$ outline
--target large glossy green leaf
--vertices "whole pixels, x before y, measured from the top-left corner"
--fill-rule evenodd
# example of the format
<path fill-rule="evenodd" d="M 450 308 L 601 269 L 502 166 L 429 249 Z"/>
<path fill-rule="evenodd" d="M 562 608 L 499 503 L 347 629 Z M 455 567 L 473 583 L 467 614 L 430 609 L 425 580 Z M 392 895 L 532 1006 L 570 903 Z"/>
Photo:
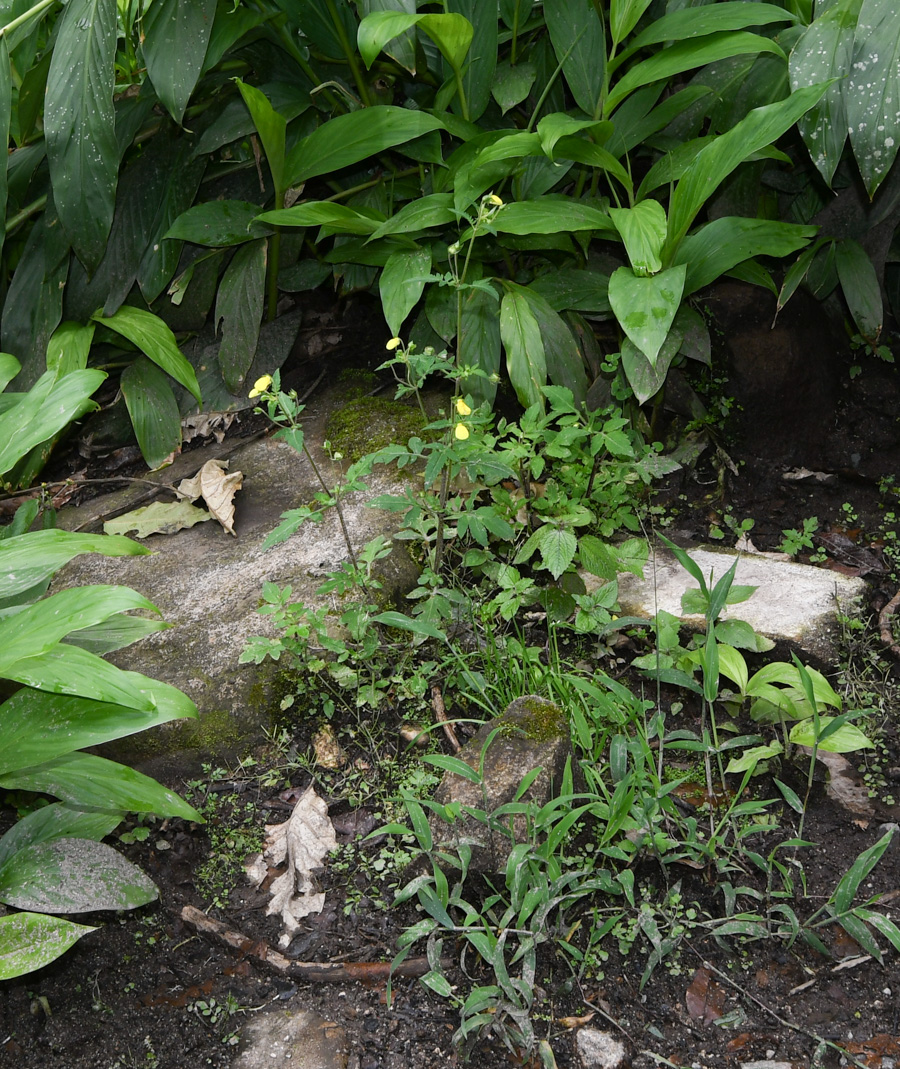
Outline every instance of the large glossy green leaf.
<path fill-rule="evenodd" d="M 142 49 L 149 77 L 160 99 L 177 123 L 181 123 L 189 100 L 201 72 L 216 12 L 217 0 L 154 0 L 144 15 L 142 22 Z"/>
<path fill-rule="evenodd" d="M 532 282 L 529 288 L 543 296 L 556 311 L 573 310 L 594 314 L 609 314 L 611 310 L 608 297 L 608 275 L 594 270 L 572 267 L 567 267 L 541 275 Z"/>
<path fill-rule="evenodd" d="M 0 475 L 7 472 L 34 447 L 52 438 L 72 421 L 96 406 L 90 398 L 106 378 L 106 373 L 95 369 L 73 371 L 59 379 L 55 371 L 48 371 L 20 402 L 0 413 Z"/>
<path fill-rule="evenodd" d="M 228 267 L 219 288 L 215 308 L 215 325 L 217 332 L 221 328 L 222 338 L 218 358 L 219 366 L 227 388 L 234 394 L 245 392 L 246 376 L 255 356 L 263 314 L 267 257 L 267 239 L 259 239 L 239 248 Z"/>
<path fill-rule="evenodd" d="M 180 240 L 163 240 L 176 219 L 191 206 L 196 195 L 206 167 L 206 160 L 201 158 L 191 158 L 190 145 L 186 142 L 179 146 L 179 152 L 165 176 L 165 184 L 159 199 L 156 217 L 138 271 L 137 280 L 141 293 L 148 305 L 152 304 L 171 280 L 178 266 L 183 246 Z"/>
<path fill-rule="evenodd" d="M 642 276 L 658 272 L 662 266 L 660 255 L 666 238 L 667 226 L 665 211 L 660 203 L 654 200 L 645 200 L 630 208 L 610 208 L 609 214 L 623 241 L 633 270 L 636 275 Z"/>
<path fill-rule="evenodd" d="M 401 66 L 414 74 L 416 70 L 416 32 L 414 27 L 411 27 L 384 44 L 381 48 Z M 391 11 L 415 14 L 416 0 L 362 0 L 359 6 L 362 18 L 376 11 Z"/>
<path fill-rule="evenodd" d="M 174 453 L 180 450 L 182 440 L 180 412 L 168 376 L 155 364 L 142 355 L 123 371 L 120 378 L 120 386 L 143 458 L 150 469 L 157 469 Z"/>
<path fill-rule="evenodd" d="M 492 95 L 504 114 L 527 98 L 536 80 L 536 69 L 531 61 L 525 60 L 512 66 L 508 60 L 498 63 L 491 89 Z"/>
<path fill-rule="evenodd" d="M 849 238 L 835 242 L 834 253 L 838 276 L 848 307 L 859 332 L 870 345 L 876 345 L 883 327 L 884 316 L 880 285 L 874 265 L 868 255 L 859 243 Z"/>
<path fill-rule="evenodd" d="M 32 811 L 17 821 L 9 831 L 0 838 L 0 869 L 15 852 L 34 844 L 58 838 L 71 837 L 100 841 L 119 825 L 124 814 L 117 811 L 76 808 L 65 803 L 56 802 Z"/>
<path fill-rule="evenodd" d="M 581 352 L 573 335 L 564 321 L 544 297 L 530 288 L 522 287 L 520 291 L 525 298 L 539 328 L 543 345 L 547 377 L 553 385 L 566 387 L 572 392 L 575 403 L 580 404 L 585 400 L 588 384 Z"/>
<path fill-rule="evenodd" d="M 386 149 L 414 139 L 432 130 L 443 129 L 444 124 L 436 117 L 420 111 L 411 111 L 400 107 L 380 105 L 332 118 L 298 143 L 287 156 L 285 180 L 288 186 L 297 185 L 313 177 L 330 173 L 359 162 Z"/>
<path fill-rule="evenodd" d="M 638 88 L 735 55 L 769 52 L 786 59 L 781 48 L 770 39 L 754 34 L 740 31 L 717 33 L 686 41 L 680 41 L 630 68 L 626 74 L 614 85 L 604 106 L 605 114 L 610 115 L 626 97 Z"/>
<path fill-rule="evenodd" d="M 19 388 L 26 388 L 36 382 L 45 368 L 44 360 L 49 340 L 62 316 L 63 293 L 69 266 L 69 242 L 49 198 L 47 206 L 31 230 L 21 257 L 17 265 L 4 302 L 2 317 L 2 347 L 19 358 L 23 368 Z"/>
<path fill-rule="evenodd" d="M 31 790 L 52 795 L 70 803 L 100 808 L 177 817 L 203 823 L 197 811 L 177 795 L 152 779 L 128 767 L 100 757 L 81 753 L 71 753 L 42 764 L 0 776 L 0 785 L 10 789 Z"/>
<path fill-rule="evenodd" d="M 456 13 L 440 14 L 411 14 L 399 11 L 376 11 L 366 16 L 360 24 L 357 36 L 359 50 L 365 64 L 369 69 L 380 52 L 391 40 L 416 26 L 432 39 L 444 57 L 455 71 L 460 69 L 465 61 L 473 36 L 472 24 L 464 17 Z"/>
<path fill-rule="evenodd" d="M 853 59 L 844 97 L 847 111 L 851 144 L 870 199 L 891 168 L 900 147 L 900 6 L 892 0 L 863 0 L 854 37 Z"/>
<path fill-rule="evenodd" d="M 176 719 L 196 716 L 196 708 L 191 700 L 175 687 L 148 678 L 145 682 L 153 698 L 153 707 L 145 711 L 77 696 L 56 694 L 22 687 L 0 707 L 0 738 L 3 744 L 0 754 L 0 774 L 6 774 L 27 767 L 42 764 L 67 753 L 138 733 Z"/>
<path fill-rule="evenodd" d="M 263 91 L 238 79 L 237 86 L 250 113 L 264 149 L 276 191 L 283 191 L 285 187 L 284 181 L 285 159 L 286 118 L 275 110 Z"/>
<path fill-rule="evenodd" d="M 836 79 L 828 88 L 821 100 L 799 119 L 798 125 L 813 162 L 826 182 L 830 185 L 847 137 L 847 115 L 844 100 L 845 87 L 842 83 L 851 67 L 854 40 L 852 30 L 856 24 L 862 0 L 838 0 L 814 21 L 805 31 L 791 53 L 789 64 L 791 90 Z"/>
<path fill-rule="evenodd" d="M 9 134 L 12 104 L 12 92 L 11 71 L 7 44 L 5 36 L 0 41 L 0 138 L 3 144 L 9 144 Z M 7 169 L 4 165 L 0 170 L 0 251 L 5 237 L 5 226 L 7 199 Z"/>
<path fill-rule="evenodd" d="M 731 0 L 731 2 L 721 2 L 684 8 L 672 11 L 653 22 L 634 38 L 617 58 L 613 66 L 617 66 L 637 51 L 650 45 L 673 41 L 684 41 L 711 34 L 782 22 L 796 21 L 796 16 L 784 9 L 773 4 L 753 2 L 749 0 Z"/>
<path fill-rule="evenodd" d="M 124 305 L 113 316 L 107 317 L 95 315 L 94 320 L 124 336 L 154 362 L 192 393 L 198 403 L 202 403 L 194 369 L 179 350 L 173 333 L 158 317 L 142 309 Z"/>
<path fill-rule="evenodd" d="M 51 576 L 73 558 L 83 553 L 94 552 L 112 557 L 146 555 L 151 551 L 126 537 L 85 534 L 54 529 L 25 533 L 0 541 L 0 598 L 7 598 L 30 588 Z"/>
<path fill-rule="evenodd" d="M 507 368 L 511 383 L 521 403 L 526 407 L 543 401 L 542 388 L 546 382 L 547 374 L 544 348 L 539 325 L 523 292 L 517 289 L 504 294 L 501 302 L 500 321 L 500 332 L 507 357 Z"/>
<path fill-rule="evenodd" d="M 544 4 L 544 15 L 555 55 L 577 104 L 588 116 L 599 118 L 605 77 L 606 45 L 603 26 L 597 8 L 591 0 L 566 0 L 565 4 L 561 2 Z"/>
<path fill-rule="evenodd" d="M 637 277 L 630 268 L 620 267 L 610 276 L 608 292 L 611 307 L 622 328 L 633 343 L 654 367 L 682 299 L 686 270 L 683 264 L 649 277 Z"/>
<path fill-rule="evenodd" d="M 130 645 L 151 634 L 167 629 L 170 625 L 161 620 L 130 616 L 126 614 L 116 614 L 107 620 L 69 634 L 63 641 L 102 656 Z"/>
<path fill-rule="evenodd" d="M 30 846 L 16 853 L 0 870 L 0 900 L 21 910 L 60 913 L 77 913 L 105 909 L 119 910 L 135 908 L 154 900 L 158 895 L 156 887 L 138 868 L 109 846 L 92 840 L 61 838 Z"/>
<path fill-rule="evenodd" d="M 610 31 L 614 44 L 618 46 L 632 31 L 650 4 L 651 0 L 610 0 L 609 11 Z M 676 35 L 673 39 L 678 39 Z"/>
<path fill-rule="evenodd" d="M 101 261 L 113 216 L 119 158 L 113 102 L 117 24 L 117 0 L 69 0 L 57 25 L 57 34 L 47 84 L 44 118 L 44 127 L 54 199 L 61 223 L 71 244 L 89 271 Z"/>
<path fill-rule="evenodd" d="M 853 752 L 866 748 L 872 748 L 874 745 L 862 731 L 853 724 L 845 723 L 816 744 L 816 733 L 814 719 L 805 719 L 794 725 L 790 732 L 790 740 L 792 744 L 810 747 L 817 744 L 818 749 L 834 753 L 844 753 Z M 819 732 L 828 726 L 834 718 L 827 716 L 819 716 Z"/>
<path fill-rule="evenodd" d="M 95 323 L 82 324 L 74 321 L 67 321 L 60 324 L 48 343 L 46 361 L 48 371 L 54 371 L 62 375 L 86 368 L 95 328 Z"/>
<path fill-rule="evenodd" d="M 555 234 L 570 231 L 595 230 L 615 232 L 615 228 L 607 212 L 595 206 L 569 198 L 549 196 L 529 201 L 507 203 L 492 221 L 493 228 L 499 232 L 519 235 L 538 234 Z"/>
<path fill-rule="evenodd" d="M 33 912 L 24 911 L 0 917 L 0 980 L 6 980 L 38 970 L 62 955 L 86 934 L 98 930 L 95 926 L 76 924 L 62 918 Z"/>
<path fill-rule="evenodd" d="M 453 209 L 453 196 L 449 193 L 438 193 L 427 195 L 409 202 L 371 233 L 370 241 L 386 236 L 403 233 L 416 234 L 427 229 L 453 222 L 457 217 Z"/>
<path fill-rule="evenodd" d="M 496 393 L 501 354 L 501 339 L 496 297 L 479 288 L 466 291 L 463 300 L 458 348 L 460 368 L 474 367 L 484 372 L 484 376 L 462 374 L 459 379 L 461 392 L 471 396 L 476 406 L 484 402 L 493 403 Z"/>
<path fill-rule="evenodd" d="M 467 118 L 474 123 L 482 116 L 490 100 L 497 64 L 498 42 L 498 20 L 496 7 L 481 0 L 447 0 L 447 12 L 463 16 L 472 26 L 473 36 L 466 58 L 462 79 L 467 105 Z"/>
<path fill-rule="evenodd" d="M 90 277 L 79 263 L 72 264 L 66 292 L 66 315 L 73 319 L 85 320 L 101 309 L 104 315 L 112 315 L 121 305 L 133 287 L 141 262 L 153 236 L 162 200 L 172 172 L 179 160 L 179 144 L 170 138 L 152 138 L 146 147 L 125 169 L 118 182 L 115 212 L 104 255 Z"/>
<path fill-rule="evenodd" d="M 358 210 L 352 207 L 335 202 L 321 201 L 311 201 L 284 209 L 273 210 L 260 214 L 256 217 L 263 223 L 275 226 L 304 226 L 320 225 L 327 228 L 332 233 L 367 235 L 373 235 L 383 223 L 383 216 L 374 219 L 372 212 Z"/>
<path fill-rule="evenodd" d="M 820 99 L 827 86 L 820 85 L 798 90 L 785 100 L 755 109 L 735 126 L 706 147 L 698 154 L 693 167 L 679 182 L 670 200 L 668 234 L 664 259 L 671 258 L 697 214 L 721 182 L 744 160 L 754 152 L 774 142 Z"/>
<path fill-rule="evenodd" d="M 633 188 L 632 178 L 614 155 L 605 148 L 581 137 L 565 136 L 554 147 L 555 158 L 575 161 L 605 171 L 620 181 L 630 195 Z"/>
<path fill-rule="evenodd" d="M 714 281 L 742 261 L 758 255 L 784 257 L 804 247 L 818 232 L 818 227 L 741 217 L 723 217 L 705 225 L 682 241 L 676 253 L 674 263 L 688 266 L 684 290 L 685 295 L 695 292 Z"/>
<path fill-rule="evenodd" d="M 292 25 L 301 29 L 305 44 L 312 43 L 319 52 L 332 59 L 346 60 L 346 45 L 353 40 L 356 30 L 356 23 L 353 6 L 346 0 L 278 0 L 278 6 L 288 13 Z"/>
<path fill-rule="evenodd" d="M 0 677 L 14 663 L 23 658 L 45 653 L 70 632 L 103 621 L 111 615 L 136 609 L 156 611 L 151 602 L 137 592 L 123 586 L 92 586 L 64 590 L 23 609 L 12 617 L 0 620 Z"/>
<path fill-rule="evenodd" d="M 259 206 L 248 202 L 233 200 L 221 200 L 196 205 L 185 210 L 173 221 L 163 236 L 167 239 L 177 239 L 212 247 L 224 247 L 240 244 L 251 240 L 261 235 L 254 232 L 254 222 L 259 213 Z"/>
<path fill-rule="evenodd" d="M 398 335 L 404 321 L 422 296 L 425 284 L 425 276 L 430 272 L 432 260 L 430 248 L 416 248 L 392 253 L 382 271 L 379 282 L 379 289 L 385 318 L 393 336 Z"/>
<path fill-rule="evenodd" d="M 681 343 L 681 336 L 672 330 L 660 350 L 655 363 L 651 363 L 643 352 L 627 337 L 623 340 L 621 353 L 623 370 L 630 386 L 638 402 L 642 404 L 654 397 L 664 385 L 669 369 Z"/>

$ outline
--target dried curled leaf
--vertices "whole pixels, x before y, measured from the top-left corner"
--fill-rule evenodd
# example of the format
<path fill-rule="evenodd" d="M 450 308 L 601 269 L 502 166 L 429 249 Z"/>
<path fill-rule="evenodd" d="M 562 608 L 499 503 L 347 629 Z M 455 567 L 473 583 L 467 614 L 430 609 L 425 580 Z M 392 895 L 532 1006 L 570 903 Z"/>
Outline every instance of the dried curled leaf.
<path fill-rule="evenodd" d="M 182 480 L 177 489 L 178 495 L 193 502 L 199 497 L 203 498 L 211 514 L 217 519 L 228 533 L 236 536 L 233 525 L 234 515 L 233 497 L 236 491 L 241 488 L 243 476 L 241 471 L 227 473 L 227 461 L 213 459 L 206 462 L 194 478 Z"/>
<path fill-rule="evenodd" d="M 302 918 L 321 911 L 324 905 L 325 895 L 318 891 L 314 873 L 323 867 L 322 863 L 327 854 L 338 846 L 333 825 L 328 815 L 326 802 L 310 787 L 301 795 L 289 819 L 283 824 L 266 826 L 267 838 L 263 853 L 252 860 L 246 869 L 249 877 L 257 887 L 267 875 L 268 866 L 279 866 L 287 861 L 287 870 L 273 880 L 269 889 L 272 896 L 266 915 L 281 914 L 284 930 L 278 942 L 282 948 L 288 946 Z"/>

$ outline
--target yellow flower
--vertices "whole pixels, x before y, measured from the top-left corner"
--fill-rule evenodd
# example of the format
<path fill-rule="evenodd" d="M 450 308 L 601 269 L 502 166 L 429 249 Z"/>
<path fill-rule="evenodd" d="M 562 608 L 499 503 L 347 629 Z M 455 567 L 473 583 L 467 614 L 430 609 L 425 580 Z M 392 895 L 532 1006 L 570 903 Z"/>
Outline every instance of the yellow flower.
<path fill-rule="evenodd" d="M 390 351 L 396 350 L 402 343 L 400 337 L 393 337 L 386 343 L 386 349 Z"/>
<path fill-rule="evenodd" d="M 471 407 L 461 398 L 456 398 L 456 409 L 458 414 L 462 416 L 469 416 L 472 412 Z"/>
<path fill-rule="evenodd" d="M 470 435 L 469 428 L 462 422 L 456 424 L 454 431 L 455 437 L 459 440 L 467 440 Z"/>
<path fill-rule="evenodd" d="M 248 395 L 251 399 L 259 396 L 265 392 L 273 382 L 272 375 L 265 375 L 255 381 L 253 388 Z"/>
<path fill-rule="evenodd" d="M 490 204 L 499 207 L 503 206 L 504 202 L 498 195 L 492 193 L 486 198 Z"/>

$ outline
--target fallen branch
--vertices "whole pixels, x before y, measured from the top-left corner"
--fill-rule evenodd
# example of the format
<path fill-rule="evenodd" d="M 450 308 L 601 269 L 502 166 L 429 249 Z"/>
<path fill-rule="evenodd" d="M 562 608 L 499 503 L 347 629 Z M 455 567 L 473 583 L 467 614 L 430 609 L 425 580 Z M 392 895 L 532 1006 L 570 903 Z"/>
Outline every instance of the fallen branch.
<path fill-rule="evenodd" d="M 446 736 L 454 752 L 457 753 L 461 750 L 461 745 L 450 722 L 448 721 L 440 687 L 437 683 L 431 686 L 432 705 L 436 719 L 442 726 Z"/>
<path fill-rule="evenodd" d="M 895 658 L 900 659 L 900 644 L 894 640 L 891 617 L 897 610 L 900 605 L 900 590 L 894 596 L 884 607 L 879 615 L 880 636 L 882 641 Z"/>
<path fill-rule="evenodd" d="M 276 951 L 263 941 L 255 941 L 244 934 L 215 920 L 191 905 L 185 905 L 181 912 L 182 920 L 201 934 L 283 975 L 314 982 L 387 981 L 391 976 L 418 977 L 430 972 L 431 967 L 425 958 L 406 959 L 392 970 L 389 962 L 310 963 L 293 960 Z"/>

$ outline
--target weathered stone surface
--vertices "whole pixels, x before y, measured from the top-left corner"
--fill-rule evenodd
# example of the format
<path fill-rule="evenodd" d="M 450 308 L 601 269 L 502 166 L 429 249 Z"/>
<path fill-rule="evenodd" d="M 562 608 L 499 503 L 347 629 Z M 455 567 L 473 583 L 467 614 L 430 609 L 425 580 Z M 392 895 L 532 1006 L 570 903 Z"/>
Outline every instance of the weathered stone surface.
<path fill-rule="evenodd" d="M 266 550 L 261 547 L 284 511 L 310 502 L 320 488 L 308 460 L 281 441 L 263 437 L 231 452 L 229 471 L 243 471 L 243 488 L 236 496 L 235 539 L 214 520 L 171 535 L 153 535 L 144 541 L 154 555 L 120 559 L 83 554 L 58 574 L 53 589 L 96 583 L 129 585 L 152 600 L 171 627 L 108 657 L 115 664 L 179 686 L 196 702 L 200 721 L 181 721 L 115 743 L 114 756 L 154 773 L 160 756 L 170 771 L 190 773 L 204 760 L 225 760 L 261 737 L 290 682 L 284 666 L 268 660 L 261 665 L 238 663 L 249 636 L 273 634 L 270 619 L 257 613 L 264 581 L 292 586 L 293 598 L 318 607 L 326 601 L 314 593 L 328 573 L 348 557 L 336 512 L 331 509 L 320 523 L 309 523 L 287 541 Z M 392 534 L 398 517 L 365 505 L 379 493 L 401 493 L 407 484 L 388 469 L 378 469 L 368 481 L 370 489 L 344 497 L 344 515 L 356 550 L 378 534 Z M 397 543 L 393 554 L 380 564 L 386 603 L 415 584 L 418 572 L 403 543 Z M 120 493 L 62 513 L 61 526 L 99 531 L 103 512 L 129 507 Z M 341 473 L 321 448 L 322 426 L 333 404 L 324 403 L 305 425 L 307 440 L 328 485 L 333 485 Z M 159 477 L 167 483 L 195 473 L 210 456 L 222 456 L 224 447 L 214 445 L 185 454 Z"/>
<path fill-rule="evenodd" d="M 274 1066 L 288 1066 L 292 1069 L 346 1069 L 348 1062 L 346 1034 L 340 1026 L 312 1012 L 294 1009 L 268 1011 L 255 1016 L 242 1030 L 239 1054 L 232 1063 L 232 1069 L 270 1069 Z"/>
<path fill-rule="evenodd" d="M 688 548 L 689 554 L 701 569 L 708 582 L 711 571 L 716 581 L 724 575 L 739 555 L 734 584 L 758 586 L 750 600 L 726 607 L 721 618 L 744 620 L 760 633 L 776 641 L 783 641 L 802 650 L 819 662 L 834 663 L 838 606 L 848 607 L 865 590 L 864 581 L 812 566 L 776 559 L 764 554 L 738 554 L 734 551 Z M 703 616 L 683 614 L 681 607 L 682 594 L 698 585 L 666 547 L 654 547 L 642 579 L 625 573 L 619 577 L 619 598 L 622 614 L 652 618 L 657 611 L 663 610 L 681 618 L 687 626 L 698 628 L 704 625 Z"/>
<path fill-rule="evenodd" d="M 458 803 L 462 806 L 490 813 L 513 799 L 524 777 L 535 768 L 543 769 L 523 797 L 542 806 L 558 792 L 567 761 L 572 755 L 569 725 L 564 713 L 554 704 L 539 696 L 527 695 L 514 700 L 502 715 L 484 725 L 457 756 L 477 771 L 481 769 L 483 783 L 477 784 L 450 772 L 446 773 L 435 794 L 435 800 L 441 804 Z M 501 872 L 504 868 L 514 841 L 521 841 L 526 833 L 524 817 L 516 817 L 511 831 L 493 830 L 470 815 L 451 825 L 432 815 L 431 826 L 436 846 L 450 850 L 462 842 L 473 845 L 470 871 Z M 508 830 L 510 817 L 504 822 Z"/>
<path fill-rule="evenodd" d="M 624 1044 L 610 1033 L 592 1028 L 580 1028 L 575 1037 L 575 1046 L 583 1069 L 623 1069 L 628 1063 L 627 1052 Z"/>

